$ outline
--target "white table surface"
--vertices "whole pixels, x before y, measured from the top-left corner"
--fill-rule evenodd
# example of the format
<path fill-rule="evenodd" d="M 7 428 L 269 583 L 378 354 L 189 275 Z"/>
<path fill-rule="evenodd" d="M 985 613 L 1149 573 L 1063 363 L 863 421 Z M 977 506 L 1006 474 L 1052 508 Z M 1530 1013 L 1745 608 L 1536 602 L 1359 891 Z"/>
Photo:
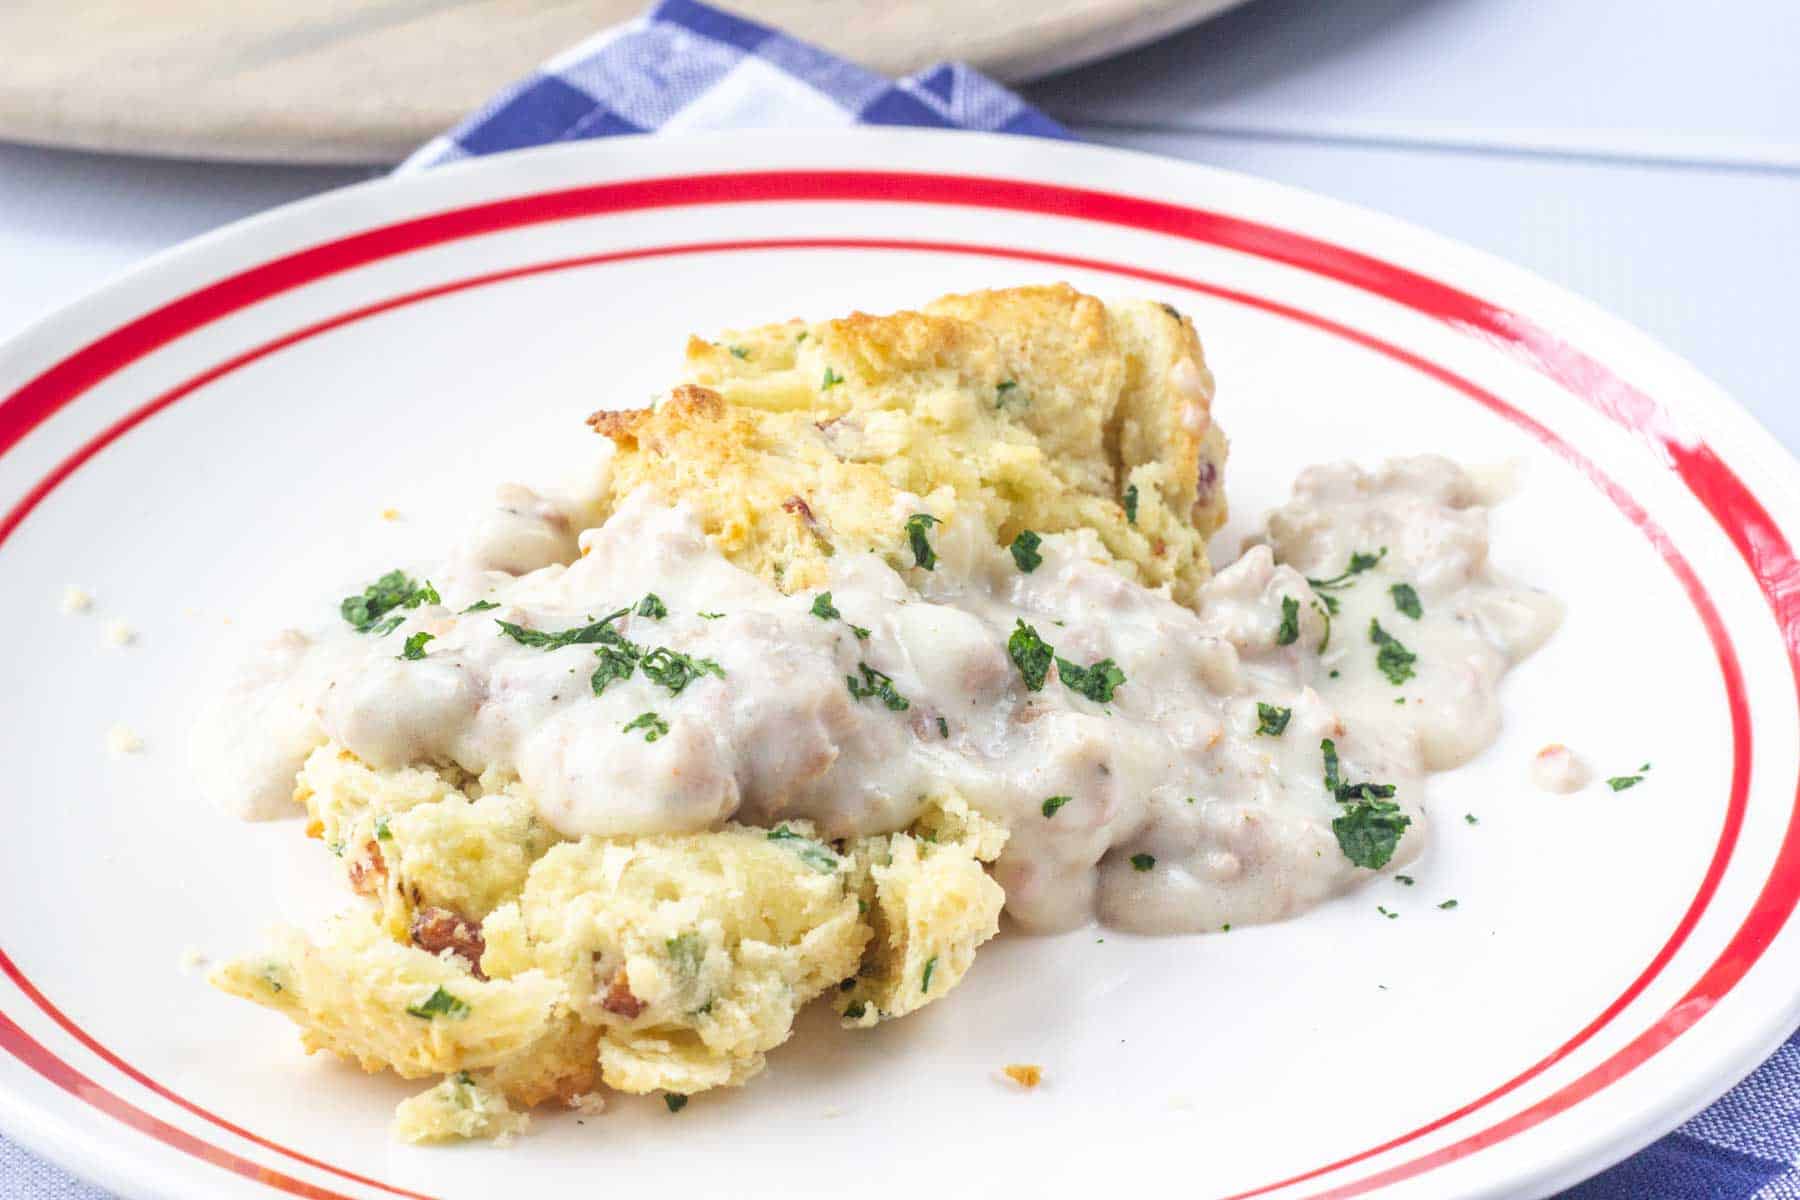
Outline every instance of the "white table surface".
<path fill-rule="evenodd" d="M 1243 170 L 1387 211 L 1527 266 L 1635 322 L 1716 378 L 1794 450 L 1800 451 L 1800 306 L 1794 302 L 1800 263 L 1800 0 L 1257 0 L 1217 21 L 1128 55 L 1032 86 L 1027 96 L 1085 138 Z M 380 170 L 248 167 L 104 157 L 0 144 L 0 339 L 153 253 L 240 216 L 378 174 Z M 0 1200 L 83 1200 L 100 1194 L 50 1168 L 0 1175 Z"/>

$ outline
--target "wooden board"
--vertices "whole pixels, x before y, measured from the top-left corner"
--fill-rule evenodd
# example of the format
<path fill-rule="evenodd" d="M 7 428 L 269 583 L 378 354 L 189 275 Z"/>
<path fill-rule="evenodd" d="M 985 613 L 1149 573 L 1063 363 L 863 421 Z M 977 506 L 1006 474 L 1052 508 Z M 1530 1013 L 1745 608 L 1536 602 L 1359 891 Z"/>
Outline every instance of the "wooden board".
<path fill-rule="evenodd" d="M 392 162 L 444 129 L 541 62 L 595 32 L 641 13 L 646 0 L 322 0 L 290 5 L 274 0 L 53 0 L 49 3 L 0 3 L 0 138 L 102 150 L 221 159 L 359 163 Z M 1118 52 L 1230 6 L 1238 0 L 919 0 L 907 4 L 867 0 L 745 0 L 735 8 L 885 73 L 901 74 L 944 59 L 961 59 L 1003 80 L 1017 81 Z"/>

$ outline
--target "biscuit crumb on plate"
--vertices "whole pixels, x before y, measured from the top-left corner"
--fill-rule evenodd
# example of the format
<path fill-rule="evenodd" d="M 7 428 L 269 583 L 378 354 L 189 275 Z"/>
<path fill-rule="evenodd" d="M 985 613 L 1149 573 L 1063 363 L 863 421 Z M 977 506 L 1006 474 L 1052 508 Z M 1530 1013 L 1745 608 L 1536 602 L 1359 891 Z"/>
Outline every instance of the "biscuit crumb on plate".
<path fill-rule="evenodd" d="M 210 960 L 206 954 L 197 947 L 190 945 L 183 949 L 180 958 L 180 966 L 184 973 L 192 973 L 208 965 Z"/>
<path fill-rule="evenodd" d="M 62 595 L 61 609 L 66 613 L 74 614 L 88 611 L 93 606 L 93 599 L 92 595 L 76 585 L 71 584 L 65 586 Z"/>
<path fill-rule="evenodd" d="M 107 645 L 114 647 L 125 647 L 135 642 L 137 635 L 135 630 L 124 622 L 115 620 L 107 623 L 104 629 L 104 635 Z"/>
<path fill-rule="evenodd" d="M 391 507 L 387 507 L 382 510 L 381 515 L 382 519 L 389 521 L 395 521 L 399 519 L 401 514 L 397 508 Z"/>
<path fill-rule="evenodd" d="M 106 739 L 106 747 L 111 754 L 118 756 L 140 752 L 144 744 L 142 738 L 129 728 L 121 724 L 116 724 L 109 730 Z"/>
<path fill-rule="evenodd" d="M 1042 1068 L 1034 1064 L 1009 1064 L 1003 1068 L 1003 1074 L 1020 1087 L 1026 1090 L 1036 1089 L 1042 1081 Z"/>

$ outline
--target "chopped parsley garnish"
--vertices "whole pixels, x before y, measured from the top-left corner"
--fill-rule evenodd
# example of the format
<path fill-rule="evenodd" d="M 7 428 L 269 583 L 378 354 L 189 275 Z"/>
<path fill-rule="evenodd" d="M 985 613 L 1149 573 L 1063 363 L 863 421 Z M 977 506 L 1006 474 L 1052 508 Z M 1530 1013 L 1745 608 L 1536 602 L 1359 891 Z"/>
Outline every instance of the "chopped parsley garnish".
<path fill-rule="evenodd" d="M 440 1016 L 462 1019 L 468 1016 L 472 1010 L 468 1004 L 449 993 L 442 986 L 438 986 L 426 1000 L 419 1004 L 407 1007 L 405 1011 L 410 1015 L 427 1020 Z"/>
<path fill-rule="evenodd" d="M 635 608 L 637 615 L 659 620 L 668 616 L 668 609 L 660 597 L 653 593 L 647 593 Z"/>
<path fill-rule="evenodd" d="M 1320 613 L 1324 627 L 1323 634 L 1317 652 L 1322 655 L 1329 645 L 1332 631 L 1332 618 L 1338 611 L 1337 599 L 1328 593 L 1312 600 L 1313 607 Z"/>
<path fill-rule="evenodd" d="M 1055 659 L 1060 677 L 1069 689 L 1097 703 L 1111 703 L 1116 688 L 1126 682 L 1126 676 L 1111 658 L 1102 659 L 1087 667 L 1082 667 L 1057 655 Z"/>
<path fill-rule="evenodd" d="M 697 614 L 703 619 L 712 620 L 721 619 L 727 615 L 723 612 L 712 612 L 702 611 Z"/>
<path fill-rule="evenodd" d="M 812 615 L 821 619 L 830 620 L 841 618 L 841 614 L 832 601 L 832 597 L 829 590 L 818 594 L 814 599 L 810 610 Z"/>
<path fill-rule="evenodd" d="M 1037 691 L 1043 688 L 1052 662 L 1055 658 L 1054 649 L 1042 639 L 1033 627 L 1018 618 L 1015 629 L 1008 639 L 1008 654 L 1021 673 L 1028 690 Z"/>
<path fill-rule="evenodd" d="M 1046 819 L 1051 818 L 1065 805 L 1073 800 L 1071 796 L 1059 795 L 1045 799 L 1041 807 L 1042 814 Z"/>
<path fill-rule="evenodd" d="M 1283 596 L 1281 600 L 1281 620 L 1276 636 L 1276 645 L 1290 645 L 1297 641 L 1299 634 L 1299 604 L 1297 599 L 1291 596 Z"/>
<path fill-rule="evenodd" d="M 1397 610 L 1415 620 L 1422 618 L 1422 606 L 1416 590 L 1409 584 L 1398 583 L 1391 586 L 1389 590 Z"/>
<path fill-rule="evenodd" d="M 1042 541 L 1041 536 L 1027 528 L 1016 535 L 1009 547 L 1012 556 L 1019 570 L 1024 573 L 1031 573 L 1042 563 L 1042 557 L 1039 549 Z"/>
<path fill-rule="evenodd" d="M 496 623 L 505 634 L 523 645 L 550 650 L 572 645 L 602 642 L 617 644 L 625 641 L 611 624 L 632 612 L 627 608 L 618 610 L 599 621 L 562 631 L 551 632 L 529 629 L 515 623 L 497 620 Z"/>
<path fill-rule="evenodd" d="M 411 634 L 405 641 L 402 653 L 397 657 L 402 660 L 413 661 L 421 660 L 426 657 L 425 644 L 434 639 L 435 635 L 422 631 Z"/>
<path fill-rule="evenodd" d="M 670 727 L 667 721 L 654 711 L 648 711 L 641 714 L 623 726 L 622 732 L 629 732 L 640 729 L 645 730 L 644 740 L 648 743 L 654 742 L 669 732 Z"/>
<path fill-rule="evenodd" d="M 700 933 L 690 930 L 670 938 L 665 943 L 666 952 L 678 972 L 690 978 L 698 975 L 705 957 L 705 943 Z"/>
<path fill-rule="evenodd" d="M 1397 919 L 1399 914 L 1385 908 L 1384 906 L 1378 905 L 1377 908 L 1382 915 L 1389 919 Z"/>
<path fill-rule="evenodd" d="M 1469 825 L 1474 826 L 1479 824 L 1479 820 L 1473 813 L 1466 813 L 1464 817 L 1465 822 Z"/>
<path fill-rule="evenodd" d="M 727 347 L 729 352 L 732 356 L 742 360 L 747 360 L 749 357 L 749 350 L 744 346 L 733 344 Z"/>
<path fill-rule="evenodd" d="M 1651 764 L 1647 762 L 1638 769 L 1636 774 L 1610 777 L 1606 781 L 1609 788 L 1615 792 L 1626 790 L 1642 782 L 1646 773 L 1651 770 Z"/>
<path fill-rule="evenodd" d="M 679 1112 L 686 1107 L 689 1098 L 686 1094 L 672 1093 L 664 1093 L 663 1098 L 667 1109 L 671 1114 Z"/>
<path fill-rule="evenodd" d="M 1145 853 L 1138 853 L 1131 856 L 1129 861 L 1134 869 L 1139 872 L 1149 872 L 1155 865 L 1156 859 L 1152 855 Z"/>
<path fill-rule="evenodd" d="M 935 955 L 926 961 L 923 967 L 921 993 L 929 991 L 931 980 L 939 957 Z"/>
<path fill-rule="evenodd" d="M 1451 910 L 1458 907 L 1458 900 L 1451 898 L 1440 903 L 1436 906 L 1442 910 Z"/>
<path fill-rule="evenodd" d="M 1265 736 L 1278 737 L 1282 735 L 1291 720 L 1292 712 L 1291 708 L 1279 707 L 1258 701 L 1257 710 L 1259 719 L 1256 734 Z"/>
<path fill-rule="evenodd" d="M 858 1000 L 848 1005 L 843 1011 L 843 1016 L 850 1020 L 859 1020 L 863 1018 L 866 1012 L 866 1005 L 864 1001 Z"/>
<path fill-rule="evenodd" d="M 726 673 L 718 663 L 710 659 L 696 659 L 688 655 L 662 647 L 657 647 L 644 654 L 637 663 L 645 676 L 667 688 L 672 694 L 679 695 L 689 683 L 703 675 L 710 674 L 723 679 Z"/>
<path fill-rule="evenodd" d="M 439 604 L 442 600 L 429 581 L 420 586 L 398 569 L 385 574 L 366 587 L 361 594 L 344 598 L 340 603 L 340 615 L 359 633 L 378 631 L 382 636 L 394 629 L 403 618 L 395 617 L 384 625 L 381 619 L 397 608 L 414 609 L 425 603 Z"/>
<path fill-rule="evenodd" d="M 500 607 L 497 603 L 484 599 L 475 602 L 463 610 L 461 610 L 461 614 L 466 614 L 490 610 Z"/>
<path fill-rule="evenodd" d="M 822 379 L 821 390 L 828 390 L 844 382 L 844 377 L 835 372 L 833 368 L 827 365 Z"/>
<path fill-rule="evenodd" d="M 871 629 L 850 623 L 849 627 L 856 638 L 860 640 L 867 640 L 871 635 Z"/>
<path fill-rule="evenodd" d="M 611 682 L 629 678 L 635 670 L 638 663 L 637 648 L 627 643 L 622 646 L 604 645 L 596 652 L 599 662 L 591 678 L 591 687 L 594 695 L 601 695 Z"/>
<path fill-rule="evenodd" d="M 1415 677 L 1414 664 L 1417 656 L 1383 629 L 1377 620 L 1372 617 L 1369 632 L 1371 642 L 1379 647 L 1377 658 L 1377 666 L 1390 682 L 1397 686 Z"/>
<path fill-rule="evenodd" d="M 910 702 L 894 688 L 891 677 L 870 667 L 865 663 L 859 663 L 859 670 L 862 677 L 860 681 L 854 676 L 846 675 L 845 679 L 851 695 L 858 699 L 872 697 L 879 698 L 891 711 L 906 711 L 910 706 Z"/>
<path fill-rule="evenodd" d="M 1126 488 L 1123 499 L 1123 506 L 1129 523 L 1135 525 L 1137 520 L 1139 500 L 1139 488 L 1133 483 Z"/>
<path fill-rule="evenodd" d="M 1308 583 L 1315 589 L 1329 589 L 1346 587 L 1354 577 L 1375 567 L 1386 556 L 1387 548 L 1382 546 L 1378 553 L 1372 554 L 1353 551 L 1347 568 L 1339 574 L 1327 579 L 1318 579 L 1308 578 Z"/>
<path fill-rule="evenodd" d="M 785 824 L 767 833 L 767 840 L 785 843 L 808 866 L 821 873 L 832 873 L 838 869 L 839 859 L 821 843 L 793 831 Z"/>
<path fill-rule="evenodd" d="M 1406 886 L 1413 886 L 1416 882 L 1414 878 L 1408 875 L 1402 874 L 1398 874 L 1394 877 L 1396 882 Z"/>
<path fill-rule="evenodd" d="M 930 527 L 941 523 L 938 518 L 929 514 L 921 513 L 910 516 L 905 523 L 905 530 L 909 538 L 916 565 L 926 570 L 934 570 L 937 559 L 937 555 L 929 540 L 928 531 Z"/>
<path fill-rule="evenodd" d="M 391 840 L 392 836 L 389 827 L 389 818 L 384 815 L 377 819 L 374 827 L 375 837 L 379 840 Z"/>
<path fill-rule="evenodd" d="M 935 720 L 938 729 L 940 733 L 941 738 L 948 739 L 950 735 L 947 719 L 942 716 L 937 716 Z"/>
<path fill-rule="evenodd" d="M 1334 741 L 1328 738 L 1321 741 L 1325 789 L 1346 808 L 1332 823 L 1332 829 L 1342 851 L 1352 864 L 1377 870 L 1391 859 L 1403 832 L 1412 822 L 1392 799 L 1396 790 L 1391 784 L 1345 782 L 1341 777 L 1339 760 Z"/>
<path fill-rule="evenodd" d="M 1007 379 L 996 384 L 996 398 L 995 409 L 1004 408 L 1009 393 L 1018 387 L 1016 380 Z"/>

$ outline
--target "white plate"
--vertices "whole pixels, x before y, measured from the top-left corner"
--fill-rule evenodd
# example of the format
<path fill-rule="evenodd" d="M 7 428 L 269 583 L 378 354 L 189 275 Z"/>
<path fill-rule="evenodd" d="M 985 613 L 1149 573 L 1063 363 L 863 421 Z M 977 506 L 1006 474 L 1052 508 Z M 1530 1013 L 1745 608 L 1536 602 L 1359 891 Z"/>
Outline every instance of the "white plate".
<path fill-rule="evenodd" d="M 354 188 L 245 223 L 163 257 L 0 349 L 0 612 L 11 682 L 0 711 L 12 822 L 0 859 L 0 1120 L 24 1141 L 129 1196 L 479 1196 L 650 1189 L 689 1195 L 1075 1194 L 1176 1185 L 1184 1196 L 1537 1196 L 1591 1173 L 1673 1127 L 1771 1051 L 1800 1015 L 1800 937 L 1787 919 L 1800 896 L 1796 666 L 1799 502 L 1793 461 L 1712 385 L 1629 329 L 1520 272 L 1391 221 L 1246 178 L 1119 152 L 970 134 L 857 133 L 578 144 Z M 1380 880 L 1297 921 L 1205 937 L 1149 940 L 1098 931 L 993 944 L 952 1001 L 866 1036 L 812 1021 L 749 1089 L 700 1097 L 679 1116 L 631 1099 L 583 1125 L 553 1115 L 513 1148 L 411 1149 L 387 1139 L 388 1109 L 410 1087 L 303 1056 L 280 1018 L 215 994 L 177 964 L 187 945 L 223 955 L 327 892 L 326 863 L 287 825 L 240 827 L 195 799 L 180 748 L 203 674 L 235 639 L 335 597 L 540 453 L 588 454 L 580 416 L 601 404 L 633 404 L 672 375 L 687 330 L 920 301 L 947 290 L 1063 278 L 1098 293 L 1150 292 L 1193 313 L 1220 381 L 1219 417 L 1234 439 L 1230 546 L 1306 462 L 1434 449 L 1477 462 L 1517 461 L 1524 486 L 1495 516 L 1496 560 L 1568 600 L 1567 626 L 1506 684 L 1507 729 L 1489 754 L 1431 785 L 1436 835 L 1410 889 Z M 1655 762 L 1643 786 L 1549 797 L 1524 782 L 1532 751 L 1565 740 L 1607 775 Z M 1028 1096 L 995 1082 L 998 1066 L 1042 1062 L 1047 1084 Z M 102 743 L 116 721 L 144 735 L 143 754 L 109 759 Z M 59 611 L 70 581 L 99 597 L 91 615 Z M 129 650 L 103 645 L 110 618 L 142 631 Z"/>

